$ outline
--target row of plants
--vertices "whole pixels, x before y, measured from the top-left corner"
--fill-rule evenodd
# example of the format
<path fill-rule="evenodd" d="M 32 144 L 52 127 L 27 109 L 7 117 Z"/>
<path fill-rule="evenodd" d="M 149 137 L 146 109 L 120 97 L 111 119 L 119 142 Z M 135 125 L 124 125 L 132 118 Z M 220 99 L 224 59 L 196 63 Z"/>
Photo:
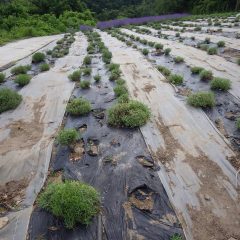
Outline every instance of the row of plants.
<path fill-rule="evenodd" d="M 225 41 L 218 41 L 217 43 L 213 43 L 211 42 L 211 38 L 207 37 L 204 40 L 197 43 L 196 48 L 200 49 L 207 52 L 210 55 L 219 55 L 219 50 L 223 50 L 221 49 L 224 48 L 226 44 Z M 145 28 L 141 28 L 134 26 L 136 27 L 132 27 L 129 29 L 135 29 L 136 32 L 141 34 L 145 34 L 152 35 L 152 34 L 151 30 Z M 163 34 L 162 33 L 160 29 L 158 32 L 158 37 L 161 38 L 165 39 L 169 39 L 169 35 Z M 181 36 L 179 32 L 176 32 L 175 37 L 178 38 L 179 42 L 183 42 L 186 38 Z M 236 61 L 236 64 L 240 65 L 240 59 L 239 57 Z M 192 36 L 191 39 L 192 41 L 196 41 L 195 36 Z M 182 29 L 181 32 L 184 32 L 184 29 Z"/>
<path fill-rule="evenodd" d="M 42 52 L 37 52 L 32 55 L 32 63 L 35 67 L 35 72 L 36 71 L 44 72 L 50 69 L 49 59 L 47 58 L 51 57 L 50 61 L 51 60 L 55 61 L 53 60 L 57 57 L 58 58 L 62 57 L 68 53 L 71 45 L 75 40 L 73 34 L 65 34 L 64 38 L 58 41 L 56 46 L 53 50 L 49 50 L 46 54 Z M 7 79 L 4 73 L 0 73 L 0 84 L 4 84 L 4 82 L 8 80 L 13 78 L 18 87 L 23 87 L 29 84 L 33 76 L 29 73 L 32 69 L 32 65 L 19 65 L 12 68 L 11 71 L 12 76 Z M 20 94 L 13 90 L 3 87 L 0 91 L 0 113 L 10 110 L 16 109 L 20 104 L 22 100 L 22 96 Z M 61 55 L 61 51 L 65 51 L 65 53 Z M 36 70 L 37 66 L 39 70 Z"/>
<path fill-rule="evenodd" d="M 113 127 L 127 127 L 132 128 L 144 125 L 150 116 L 150 110 L 143 104 L 136 101 L 130 100 L 125 82 L 121 77 L 120 65 L 112 63 L 112 54 L 105 46 L 98 33 L 89 31 L 85 33 L 88 39 L 89 44 L 87 49 L 88 55 L 84 58 L 82 67 L 69 75 L 69 79 L 77 83 L 76 85 L 83 89 L 89 88 L 92 82 L 82 79 L 86 77 L 92 77 L 91 74 L 92 54 L 96 54 L 99 53 L 109 72 L 109 81 L 114 81 L 115 83 L 114 92 L 117 99 L 117 103 L 107 111 L 107 123 Z M 100 195 L 97 190 L 87 184 L 74 181 L 64 183 L 51 185 L 50 185 L 41 193 L 38 201 L 39 206 L 50 212 L 55 216 L 63 218 L 66 228 L 73 228 L 78 222 L 82 224 L 89 224 L 94 216 L 99 213 L 100 207 Z M 73 117 L 80 117 L 89 114 L 92 110 L 92 106 L 90 102 L 82 97 L 71 99 L 69 102 L 66 109 L 67 114 Z M 57 139 L 59 144 L 68 146 L 73 145 L 81 138 L 80 133 L 74 128 L 60 130 Z M 97 73 L 93 78 L 97 85 L 101 80 L 101 76 Z M 64 202 L 60 200 L 64 197 Z"/>
<path fill-rule="evenodd" d="M 229 79 L 214 77 L 213 72 L 200 67 L 191 67 L 191 73 L 194 75 L 199 75 L 201 81 L 206 82 L 210 84 L 210 88 L 214 91 L 228 91 L 231 87 L 231 82 Z M 155 53 L 159 54 L 159 48 L 162 55 L 163 54 L 168 56 L 170 55 L 165 53 L 163 45 L 158 43 L 150 42 L 137 36 L 127 34 L 122 32 L 118 30 L 107 31 L 111 34 L 111 36 L 115 37 L 121 41 L 125 42 L 129 46 L 133 46 L 134 48 L 138 48 L 131 41 L 135 41 L 148 46 L 154 48 Z M 194 107 L 209 108 L 214 107 L 216 103 L 215 96 L 213 92 L 197 92 L 189 95 L 187 99 L 188 104 Z M 157 68 L 166 78 L 169 82 L 175 85 L 182 85 L 184 82 L 184 77 L 178 74 L 172 74 L 170 70 L 163 66 L 157 66 Z M 177 64 L 185 62 L 183 58 L 179 56 L 173 57 L 173 61 Z M 142 52 L 145 56 L 149 54 L 149 50 L 143 47 Z M 239 119 L 237 119 L 236 125 L 239 130 Z M 129 40 L 131 43 L 129 45 Z"/>

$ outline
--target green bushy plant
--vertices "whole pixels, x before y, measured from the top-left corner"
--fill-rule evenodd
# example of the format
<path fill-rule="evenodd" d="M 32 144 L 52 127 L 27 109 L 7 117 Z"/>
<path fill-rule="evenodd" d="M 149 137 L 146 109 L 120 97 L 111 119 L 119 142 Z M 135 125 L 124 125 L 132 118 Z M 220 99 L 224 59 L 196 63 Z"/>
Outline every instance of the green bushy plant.
<path fill-rule="evenodd" d="M 79 132 L 75 129 L 66 129 L 62 130 L 58 133 L 57 140 L 59 144 L 64 145 L 69 145 L 74 143 L 78 140 L 80 136 Z"/>
<path fill-rule="evenodd" d="M 171 50 L 171 48 L 167 48 L 164 50 L 164 54 L 167 56 L 170 54 Z"/>
<path fill-rule="evenodd" d="M 20 86 L 24 86 L 28 84 L 29 84 L 30 80 L 31 80 L 31 76 L 27 74 L 21 74 L 17 75 L 14 81 L 16 83 Z"/>
<path fill-rule="evenodd" d="M 236 124 L 237 129 L 240 130 L 240 118 L 238 118 Z"/>
<path fill-rule="evenodd" d="M 142 103 L 141 103 L 137 101 L 130 101 L 126 103 L 119 103 L 110 108 L 108 112 L 108 121 L 109 125 L 117 127 L 124 127 L 133 128 L 138 127 L 143 125 L 147 122 L 150 117 L 150 111 L 148 107 Z"/>
<path fill-rule="evenodd" d="M 118 79 L 114 82 L 118 85 L 123 85 L 127 82 L 123 79 L 120 78 Z"/>
<path fill-rule="evenodd" d="M 95 83 L 96 82 L 102 81 L 101 80 L 101 76 L 98 74 L 94 76 Z"/>
<path fill-rule="evenodd" d="M 4 73 L 0 73 L 0 83 L 3 83 L 5 79 L 5 74 Z"/>
<path fill-rule="evenodd" d="M 22 100 L 22 96 L 16 92 L 7 88 L 3 88 L 1 89 L 0 90 L 0 113 L 4 112 L 5 111 L 14 109 L 18 107 Z"/>
<path fill-rule="evenodd" d="M 118 85 L 114 88 L 114 92 L 117 97 L 119 97 L 124 94 L 128 93 L 128 92 L 127 88 L 123 85 Z"/>
<path fill-rule="evenodd" d="M 40 65 L 40 70 L 41 72 L 48 71 L 50 68 L 49 64 L 45 63 L 44 63 Z"/>
<path fill-rule="evenodd" d="M 218 47 L 225 47 L 225 42 L 224 41 L 220 41 L 217 43 Z"/>
<path fill-rule="evenodd" d="M 32 61 L 33 63 L 37 63 L 41 62 L 45 60 L 45 54 L 40 52 L 35 52 L 37 53 L 34 53 L 32 57 Z"/>
<path fill-rule="evenodd" d="M 71 74 L 68 76 L 70 80 L 75 81 L 80 81 L 81 77 L 81 71 L 79 70 L 74 71 L 72 74 Z"/>
<path fill-rule="evenodd" d="M 80 82 L 80 86 L 82 89 L 86 89 L 90 88 L 90 81 L 85 80 Z"/>
<path fill-rule="evenodd" d="M 209 92 L 197 92 L 199 93 L 194 93 L 189 96 L 187 101 L 188 101 L 189 104 L 195 107 L 200 107 L 204 108 L 209 107 L 214 107 L 215 105 L 215 97 L 213 93 Z"/>
<path fill-rule="evenodd" d="M 211 89 L 215 90 L 219 90 L 226 91 L 230 89 L 231 88 L 231 84 L 230 80 L 222 78 L 216 77 L 210 82 Z"/>
<path fill-rule="evenodd" d="M 209 55 L 213 55 L 217 54 L 217 48 L 215 47 L 212 47 L 208 48 L 207 52 Z"/>
<path fill-rule="evenodd" d="M 167 68 L 163 66 L 159 66 L 157 67 L 158 71 L 159 71 L 166 77 L 170 76 L 171 75 L 171 71 Z"/>
<path fill-rule="evenodd" d="M 157 43 L 155 45 L 155 49 L 158 50 L 163 49 L 163 44 Z"/>
<path fill-rule="evenodd" d="M 111 71 L 111 74 L 109 78 L 110 81 L 114 81 L 118 79 L 121 75 L 121 70 L 119 69 L 115 69 Z"/>
<path fill-rule="evenodd" d="M 11 69 L 11 73 L 16 75 L 21 74 L 26 74 L 31 68 L 31 66 L 29 65 L 19 65 L 21 66 L 17 66 Z"/>
<path fill-rule="evenodd" d="M 171 74 L 169 78 L 169 80 L 172 84 L 177 85 L 181 85 L 183 82 L 183 77 L 180 75 L 175 74 Z"/>
<path fill-rule="evenodd" d="M 89 101 L 82 98 L 77 98 L 72 100 L 68 103 L 66 111 L 70 114 L 75 116 L 79 116 L 84 115 L 90 112 L 91 110 L 91 105 Z"/>
<path fill-rule="evenodd" d="M 200 74 L 204 69 L 201 67 L 191 67 L 191 70 L 192 74 Z"/>
<path fill-rule="evenodd" d="M 90 56 L 89 55 L 85 57 L 83 63 L 86 65 L 90 65 L 92 60 Z"/>
<path fill-rule="evenodd" d="M 183 58 L 179 56 L 178 56 L 174 58 L 174 62 L 178 64 L 184 62 L 184 58 Z"/>
<path fill-rule="evenodd" d="M 211 80 L 213 79 L 213 75 L 212 71 L 204 70 L 200 72 L 200 78 L 202 81 L 206 81 Z"/>
<path fill-rule="evenodd" d="M 181 236 L 182 235 L 176 234 L 175 234 L 169 239 L 172 240 L 183 240 Z"/>
<path fill-rule="evenodd" d="M 65 224 L 66 228 L 72 229 L 78 223 L 87 225 L 91 223 L 92 218 L 97 215 L 100 209 L 100 194 L 92 186 L 76 181 L 67 181 L 63 183 L 53 183 L 47 186 L 45 190 L 41 193 L 37 201 L 40 207 L 48 211 L 54 215 L 63 219 Z"/>
<path fill-rule="evenodd" d="M 82 71 L 84 76 L 90 76 L 92 71 L 92 69 L 90 68 L 84 68 Z"/>
<path fill-rule="evenodd" d="M 120 69 L 120 65 L 118 64 L 112 63 L 108 65 L 108 69 L 109 71 L 118 70 Z"/>
<path fill-rule="evenodd" d="M 145 55 L 145 56 L 149 54 L 149 50 L 145 48 L 143 49 L 142 50 L 143 55 Z"/>
<path fill-rule="evenodd" d="M 118 97 L 117 101 L 118 99 L 118 103 L 125 103 L 129 102 L 130 98 L 129 100 L 129 96 L 126 92 L 125 94 L 123 94 L 119 97 Z"/>

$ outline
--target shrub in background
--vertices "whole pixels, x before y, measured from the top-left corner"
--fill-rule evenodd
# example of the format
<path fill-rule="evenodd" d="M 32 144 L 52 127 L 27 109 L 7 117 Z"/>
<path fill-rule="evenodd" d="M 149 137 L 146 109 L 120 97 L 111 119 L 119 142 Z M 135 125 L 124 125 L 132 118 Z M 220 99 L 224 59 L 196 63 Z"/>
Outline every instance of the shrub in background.
<path fill-rule="evenodd" d="M 24 86 L 28 84 L 29 84 L 30 80 L 31 80 L 31 76 L 27 74 L 21 74 L 17 75 L 14 81 L 16 83 L 20 86 Z"/>
<path fill-rule="evenodd" d="M 183 77 L 181 75 L 173 74 L 171 76 L 170 74 L 169 80 L 172 84 L 177 85 L 181 85 L 183 82 Z"/>
<path fill-rule="evenodd" d="M 86 56 L 84 59 L 83 63 L 86 65 L 90 65 L 92 60 L 90 56 Z"/>
<path fill-rule="evenodd" d="M 11 110 L 17 108 L 19 104 L 20 104 L 22 100 L 22 96 L 16 92 L 7 88 L 3 88 L 1 89 L 0 90 L 0 113 L 5 112 L 3 111 Z"/>
<path fill-rule="evenodd" d="M 230 80 L 222 78 L 221 78 L 215 77 L 217 78 L 213 78 L 213 79 L 210 83 L 211 89 L 215 90 L 219 90 L 226 91 L 230 89 L 231 88 L 231 84 Z"/>
<path fill-rule="evenodd" d="M 209 92 L 197 92 L 199 93 L 194 93 L 189 96 L 187 101 L 188 101 L 189 104 L 195 107 L 203 107 L 201 108 L 211 107 L 215 106 L 215 97 L 213 93 Z"/>
<path fill-rule="evenodd" d="M 66 111 L 72 115 L 77 116 L 85 115 L 91 111 L 91 105 L 89 101 L 85 99 L 81 98 L 78 98 L 74 99 L 68 103 Z"/>
<path fill-rule="evenodd" d="M 101 80 L 101 76 L 98 74 L 94 76 L 94 80 L 97 82 L 99 82 Z"/>
<path fill-rule="evenodd" d="M 201 67 L 192 67 L 191 70 L 192 74 L 200 74 L 204 69 Z"/>
<path fill-rule="evenodd" d="M 212 71 L 204 70 L 200 72 L 200 79 L 204 81 L 212 80 L 213 79 L 213 75 Z"/>
<path fill-rule="evenodd" d="M 117 98 L 118 97 L 119 97 L 124 94 L 128 93 L 128 92 L 127 88 L 123 85 L 118 85 L 114 88 L 114 92 Z"/>
<path fill-rule="evenodd" d="M 149 54 L 149 50 L 145 48 L 143 49 L 142 50 L 143 55 L 145 55 L 145 56 Z"/>
<path fill-rule="evenodd" d="M 225 42 L 224 41 L 220 41 L 217 43 L 218 47 L 225 47 Z"/>
<path fill-rule="evenodd" d="M 167 68 L 163 66 L 159 66 L 157 67 L 158 71 L 159 71 L 166 77 L 170 76 L 171 75 L 171 71 Z"/>
<path fill-rule="evenodd" d="M 92 68 L 84 68 L 82 71 L 84 76 L 88 76 L 91 75 L 92 70 L 90 69 Z"/>
<path fill-rule="evenodd" d="M 237 129 L 240 130 L 240 118 L 238 118 L 236 124 Z"/>
<path fill-rule="evenodd" d="M 163 49 L 163 44 L 157 43 L 155 45 L 155 49 L 158 50 Z"/>
<path fill-rule="evenodd" d="M 68 76 L 70 80 L 75 81 L 80 81 L 81 77 L 81 71 L 79 70 L 74 71 L 72 74 L 71 74 Z"/>
<path fill-rule="evenodd" d="M 85 80 L 80 82 L 80 86 L 82 89 L 86 89 L 90 88 L 90 81 Z"/>
<path fill-rule="evenodd" d="M 48 71 L 50 68 L 49 64 L 45 63 L 43 63 L 42 65 L 41 63 L 40 70 L 41 72 Z"/>
<path fill-rule="evenodd" d="M 217 54 L 217 48 L 215 47 L 212 47 L 208 48 L 207 52 L 209 55 L 213 55 Z"/>
<path fill-rule="evenodd" d="M 164 50 L 164 54 L 167 56 L 170 54 L 171 50 L 171 48 L 167 48 Z"/>
<path fill-rule="evenodd" d="M 34 53 L 32 57 L 32 61 L 33 63 L 37 63 L 41 62 L 45 60 L 45 54 L 40 52 L 36 52 L 38 53 Z"/>
<path fill-rule="evenodd" d="M 123 79 L 120 78 L 118 79 L 114 82 L 118 85 L 123 85 L 127 82 Z"/>
<path fill-rule="evenodd" d="M 184 62 L 184 58 L 183 58 L 179 56 L 178 56 L 174 58 L 174 62 L 178 64 Z"/>
<path fill-rule="evenodd" d="M 75 181 L 67 181 L 63 183 L 53 183 L 47 186 L 45 190 L 41 193 L 37 201 L 40 207 L 48 211 L 54 215 L 63 219 L 65 224 L 66 228 L 72 229 L 77 223 L 85 224 L 88 225 L 91 221 L 94 216 L 99 212 L 100 208 L 100 196 L 98 192 L 94 188 L 87 184 Z"/>
<path fill-rule="evenodd" d="M 31 68 L 31 66 L 29 65 L 19 65 L 21 66 L 17 66 L 11 69 L 11 73 L 16 75 L 21 74 L 26 74 Z"/>
<path fill-rule="evenodd" d="M 0 83 L 3 83 L 5 79 L 5 74 L 4 73 L 0 73 Z"/>

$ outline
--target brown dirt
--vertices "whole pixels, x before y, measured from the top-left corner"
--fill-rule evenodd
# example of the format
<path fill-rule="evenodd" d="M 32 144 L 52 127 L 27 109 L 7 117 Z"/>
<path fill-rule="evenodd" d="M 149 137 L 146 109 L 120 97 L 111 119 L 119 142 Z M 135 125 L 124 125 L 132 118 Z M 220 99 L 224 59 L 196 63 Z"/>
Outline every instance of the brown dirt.
<path fill-rule="evenodd" d="M 71 147 L 70 160 L 71 161 L 77 161 L 81 160 L 85 152 L 85 150 L 84 145 L 85 145 L 83 140 L 82 140 L 78 142 Z"/>
<path fill-rule="evenodd" d="M 145 84 L 144 88 L 142 89 L 143 91 L 148 93 L 149 94 L 152 90 L 156 88 L 156 86 L 151 84 L 152 83 L 147 83 L 149 84 Z"/>
<path fill-rule="evenodd" d="M 41 110 L 45 104 L 44 105 L 45 97 L 44 95 L 39 102 L 35 102 L 33 106 L 33 114 L 34 116 L 31 122 L 26 122 L 22 120 L 16 121 L 6 126 L 5 129 L 9 129 L 10 130 L 9 137 L 0 142 L 0 155 L 4 155 L 9 152 L 15 150 L 23 149 L 32 147 L 35 144 L 41 139 L 43 133 L 44 127 L 43 123 L 41 121 Z"/>
<path fill-rule="evenodd" d="M 16 209 L 22 201 L 24 197 L 25 192 L 25 188 L 27 187 L 29 181 L 25 178 L 18 181 L 11 181 L 2 186 L 0 186 L 0 204 L 1 208 L 0 215 L 3 214 L 4 214 L 8 211 Z"/>
<path fill-rule="evenodd" d="M 201 187 L 197 194 L 200 201 L 200 205 L 201 211 L 189 208 L 189 210 L 193 224 L 192 231 L 194 240 L 200 240 L 204 239 L 213 240 L 225 240 L 231 237 L 238 239 L 240 239 L 240 232 L 235 229 L 240 229 L 240 207 L 236 205 L 234 201 L 229 199 L 229 192 L 223 187 L 221 187 L 223 181 L 228 181 L 227 177 L 223 173 L 220 167 L 206 156 L 198 148 L 199 154 L 198 158 L 187 154 L 185 156 L 185 160 L 197 175 L 201 182 Z M 171 162 L 174 158 L 178 150 L 185 151 L 182 147 L 174 138 L 170 131 L 169 126 L 165 126 L 160 117 L 158 119 L 158 128 L 164 138 L 166 149 L 159 149 L 154 155 L 156 159 L 170 169 Z M 222 210 L 226 209 L 226 216 L 218 217 L 215 209 L 214 208 L 219 208 L 220 205 Z M 210 236 L 214 236 L 210 239 L 208 237 Z"/>
<path fill-rule="evenodd" d="M 146 193 L 140 189 L 138 189 L 136 194 L 135 192 L 130 196 L 129 200 L 134 206 L 141 210 L 150 211 L 152 211 L 154 202 L 152 198 L 152 192 L 148 193 Z M 142 197 L 139 197 L 140 196 Z"/>

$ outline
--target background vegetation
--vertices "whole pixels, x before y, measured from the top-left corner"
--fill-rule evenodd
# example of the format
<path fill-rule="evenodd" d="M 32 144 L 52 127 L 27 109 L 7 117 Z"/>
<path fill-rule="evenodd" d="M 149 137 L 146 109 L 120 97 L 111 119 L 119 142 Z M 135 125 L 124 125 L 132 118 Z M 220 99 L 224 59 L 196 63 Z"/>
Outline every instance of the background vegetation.
<path fill-rule="evenodd" d="M 27 37 L 41 36 L 65 32 L 70 29 L 78 29 L 80 25 L 94 25 L 96 20 L 106 20 L 119 18 L 148 16 L 159 15 L 169 13 L 191 12 L 195 14 L 232 11 L 237 11 L 240 7 L 240 0 L 154 0 L 82 0 L 0 0 L 0 45 L 12 40 Z"/>

